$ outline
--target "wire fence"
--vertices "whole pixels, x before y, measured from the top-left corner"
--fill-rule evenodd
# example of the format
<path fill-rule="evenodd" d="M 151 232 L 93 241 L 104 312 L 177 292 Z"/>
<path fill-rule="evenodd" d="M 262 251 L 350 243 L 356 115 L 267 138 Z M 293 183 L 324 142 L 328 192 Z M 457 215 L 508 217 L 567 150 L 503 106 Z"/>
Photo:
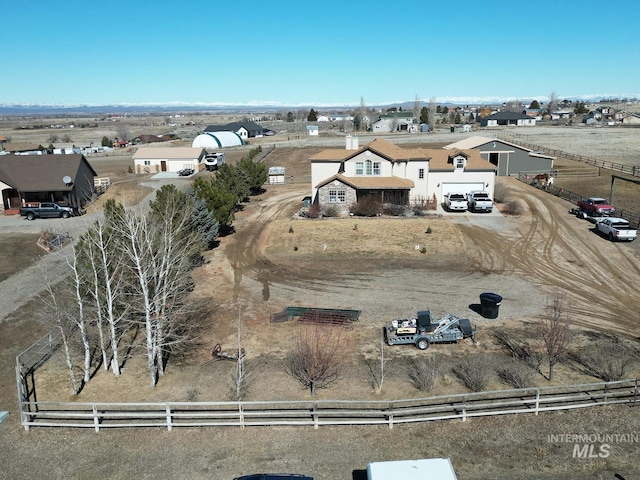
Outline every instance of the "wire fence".
<path fill-rule="evenodd" d="M 540 151 L 550 155 L 560 157 L 613 171 L 627 174 L 636 177 L 640 177 L 640 167 L 602 160 L 582 155 L 529 143 L 522 140 L 526 137 L 513 133 L 507 132 L 502 132 L 499 134 L 507 140 L 511 141 L 525 148 L 536 151 Z"/>

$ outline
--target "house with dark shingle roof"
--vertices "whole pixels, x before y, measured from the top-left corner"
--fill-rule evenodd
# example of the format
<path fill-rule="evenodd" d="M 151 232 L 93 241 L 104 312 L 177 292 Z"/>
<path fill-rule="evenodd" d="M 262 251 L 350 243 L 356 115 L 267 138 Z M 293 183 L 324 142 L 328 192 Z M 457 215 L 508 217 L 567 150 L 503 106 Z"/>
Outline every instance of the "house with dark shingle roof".
<path fill-rule="evenodd" d="M 312 201 L 322 206 L 333 205 L 342 213 L 348 213 L 350 206 L 365 197 L 375 197 L 377 201 L 384 204 L 407 205 L 423 204 L 435 197 L 441 203 L 446 193 L 466 193 L 473 190 L 484 190 L 493 196 L 495 177 L 495 166 L 481 157 L 478 150 L 460 150 L 428 149 L 413 147 L 399 147 L 384 139 L 376 139 L 360 149 L 357 140 L 347 136 L 347 149 L 328 149 L 311 156 Z"/>
<path fill-rule="evenodd" d="M 480 122 L 481 126 L 485 126 L 489 127 L 496 126 L 535 126 L 537 120 L 523 113 L 511 112 L 498 112 L 481 119 Z"/>
<path fill-rule="evenodd" d="M 249 138 L 263 136 L 267 130 L 263 127 L 252 121 L 244 121 L 240 122 L 234 122 L 223 125 L 209 125 L 204 131 L 204 133 L 211 132 L 229 131 L 234 132 L 240 136 L 243 140 Z"/>
<path fill-rule="evenodd" d="M 73 207 L 82 208 L 95 194 L 94 179 L 97 175 L 84 156 L 80 154 L 61 155 L 57 154 L 45 154 L 43 155 L 0 155 L 0 189 L 2 196 L 2 207 L 3 211 L 16 209 L 25 203 L 48 202 L 55 202 Z"/>

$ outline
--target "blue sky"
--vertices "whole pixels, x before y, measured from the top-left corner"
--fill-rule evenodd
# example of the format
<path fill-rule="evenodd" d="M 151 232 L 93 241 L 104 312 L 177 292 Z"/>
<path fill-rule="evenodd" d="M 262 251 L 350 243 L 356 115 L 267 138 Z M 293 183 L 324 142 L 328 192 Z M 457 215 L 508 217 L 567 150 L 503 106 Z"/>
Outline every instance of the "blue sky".
<path fill-rule="evenodd" d="M 555 91 L 560 98 L 598 94 L 640 97 L 640 35 L 636 26 L 640 13 L 639 0 L 569 0 L 419 1 L 406 2 L 369 0 L 261 1 L 119 1 L 34 0 L 5 2 L 0 40 L 3 47 L 3 71 L 0 82 L 0 103 L 5 104 L 223 104 L 337 105 L 382 104 L 404 101 L 456 98 L 542 98 Z"/>

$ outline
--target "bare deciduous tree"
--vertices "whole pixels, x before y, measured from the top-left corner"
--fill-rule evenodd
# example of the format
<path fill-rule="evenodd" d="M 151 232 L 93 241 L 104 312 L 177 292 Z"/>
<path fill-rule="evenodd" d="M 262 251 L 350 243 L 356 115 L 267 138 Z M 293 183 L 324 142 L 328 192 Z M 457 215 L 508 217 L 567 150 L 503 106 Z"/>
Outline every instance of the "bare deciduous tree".
<path fill-rule="evenodd" d="M 547 112 L 550 114 L 557 109 L 558 105 L 558 96 L 556 92 L 552 91 L 549 95 L 549 97 L 547 105 Z"/>
<path fill-rule="evenodd" d="M 414 118 L 419 121 L 422 105 L 421 101 L 417 93 L 413 104 L 412 113 Z"/>
<path fill-rule="evenodd" d="M 70 342 L 70 337 L 74 329 L 74 325 L 62 301 L 62 295 L 56 291 L 51 281 L 47 277 L 46 272 L 43 272 L 44 284 L 44 290 L 40 296 L 41 300 L 45 306 L 45 313 L 49 322 L 51 320 L 60 333 L 63 345 L 65 360 L 69 373 L 70 379 L 72 386 L 72 393 L 75 395 L 79 393 L 81 386 L 75 373 L 75 367 L 71 353 Z"/>
<path fill-rule="evenodd" d="M 433 132 L 435 130 L 437 114 L 437 106 L 435 97 L 431 97 L 429 101 L 428 107 L 429 127 L 429 132 Z"/>
<path fill-rule="evenodd" d="M 540 329 L 540 335 L 544 343 L 545 349 L 549 364 L 549 373 L 548 380 L 553 381 L 553 368 L 562 358 L 567 352 L 570 345 L 572 334 L 570 327 L 570 316 L 567 310 L 566 303 L 566 295 L 562 293 L 558 292 L 551 298 L 546 307 L 545 312 Z"/>
<path fill-rule="evenodd" d="M 238 309 L 237 332 L 237 353 L 236 366 L 233 377 L 234 389 L 235 387 L 234 394 L 235 400 L 241 400 L 245 394 L 248 388 L 251 376 L 253 371 L 250 365 L 247 364 L 244 349 L 242 345 L 242 337 L 243 325 L 240 308 Z"/>
<path fill-rule="evenodd" d="M 312 396 L 317 388 L 325 388 L 337 380 L 346 355 L 342 339 L 342 331 L 333 327 L 314 326 L 306 328 L 293 339 L 293 349 L 287 357 L 285 366 L 287 373 L 310 390 Z"/>

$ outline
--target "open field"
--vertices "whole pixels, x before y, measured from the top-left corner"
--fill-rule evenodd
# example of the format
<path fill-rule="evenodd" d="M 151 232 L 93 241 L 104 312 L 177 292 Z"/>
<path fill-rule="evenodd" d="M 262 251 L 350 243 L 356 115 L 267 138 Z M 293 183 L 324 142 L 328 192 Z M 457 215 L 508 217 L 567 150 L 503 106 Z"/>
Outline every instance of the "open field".
<path fill-rule="evenodd" d="M 215 342 L 232 349 L 238 312 L 245 323 L 244 346 L 257 374 L 248 392 L 247 400 L 310 398 L 282 369 L 282 360 L 300 326 L 294 323 L 270 324 L 267 316 L 289 305 L 361 309 L 359 324 L 344 333 L 345 346 L 351 350 L 350 363 L 336 386 L 318 392 L 318 398 L 397 398 L 419 395 L 406 379 L 407 360 L 427 354 L 452 364 L 468 356 L 501 354 L 491 334 L 500 329 L 527 336 L 527 327 L 538 319 L 546 300 L 556 291 L 566 292 L 576 329 L 596 332 L 578 338 L 583 346 L 598 341 L 599 335 L 612 333 L 636 343 L 640 333 L 635 311 L 640 300 L 640 244 L 612 244 L 592 233 L 589 223 L 567 214 L 568 203 L 510 179 L 510 194 L 524 202 L 527 211 L 521 217 L 493 217 L 469 214 L 417 219 L 330 219 L 321 221 L 291 220 L 309 191 L 307 158 L 322 147 L 295 148 L 284 143 L 265 159 L 269 165 L 283 165 L 296 181 L 291 185 L 268 187 L 266 194 L 253 199 L 237 217 L 235 234 L 222 238 L 220 246 L 206 254 L 207 263 L 195 271 L 196 296 L 208 299 L 212 311 L 210 329 L 190 356 L 169 365 L 168 375 L 150 392 L 140 357 L 131 358 L 121 379 L 99 373 L 77 400 L 188 400 L 228 400 L 233 362 L 212 361 L 210 351 Z M 1 424 L 0 452 L 10 478 L 29 478 L 42 471 L 52 478 L 218 478 L 222 480 L 253 471 L 296 471 L 312 474 L 317 479 L 350 479 L 370 461 L 450 455 L 460 479 L 577 478 L 612 478 L 616 473 L 627 479 L 640 476 L 636 444 L 616 444 L 609 459 L 572 459 L 573 445 L 550 442 L 547 435 L 563 433 L 616 433 L 640 431 L 640 417 L 634 408 L 623 407 L 531 416 L 519 416 L 397 427 L 393 429 L 350 427 L 313 430 L 287 428 L 211 429 L 159 432 L 146 429 L 96 433 L 39 429 L 24 433 L 15 414 Z M 450 312 L 470 318 L 479 330 L 479 344 L 437 345 L 423 353 L 409 346 L 385 347 L 390 369 L 382 393 L 373 392 L 365 363 L 379 358 L 379 329 L 388 319 L 408 316 L 427 306 L 438 317 Z M 0 409 L 15 409 L 14 356 L 47 328 L 36 320 L 37 305 L 33 302 L 6 314 L 0 322 Z M 56 358 L 38 373 L 38 400 L 69 398 Z M 504 296 L 498 321 L 482 319 L 472 307 L 482 291 L 494 291 Z M 558 383 L 596 381 L 564 362 L 555 369 Z M 465 390 L 451 372 L 440 383 L 435 394 Z M 584 190 L 594 190 L 604 179 L 588 179 Z M 426 136 L 444 142 L 459 135 Z M 505 388 L 496 376 L 490 388 Z M 535 384 L 548 384 L 540 374 Z M 415 248 L 416 244 L 427 247 L 424 254 Z"/>

